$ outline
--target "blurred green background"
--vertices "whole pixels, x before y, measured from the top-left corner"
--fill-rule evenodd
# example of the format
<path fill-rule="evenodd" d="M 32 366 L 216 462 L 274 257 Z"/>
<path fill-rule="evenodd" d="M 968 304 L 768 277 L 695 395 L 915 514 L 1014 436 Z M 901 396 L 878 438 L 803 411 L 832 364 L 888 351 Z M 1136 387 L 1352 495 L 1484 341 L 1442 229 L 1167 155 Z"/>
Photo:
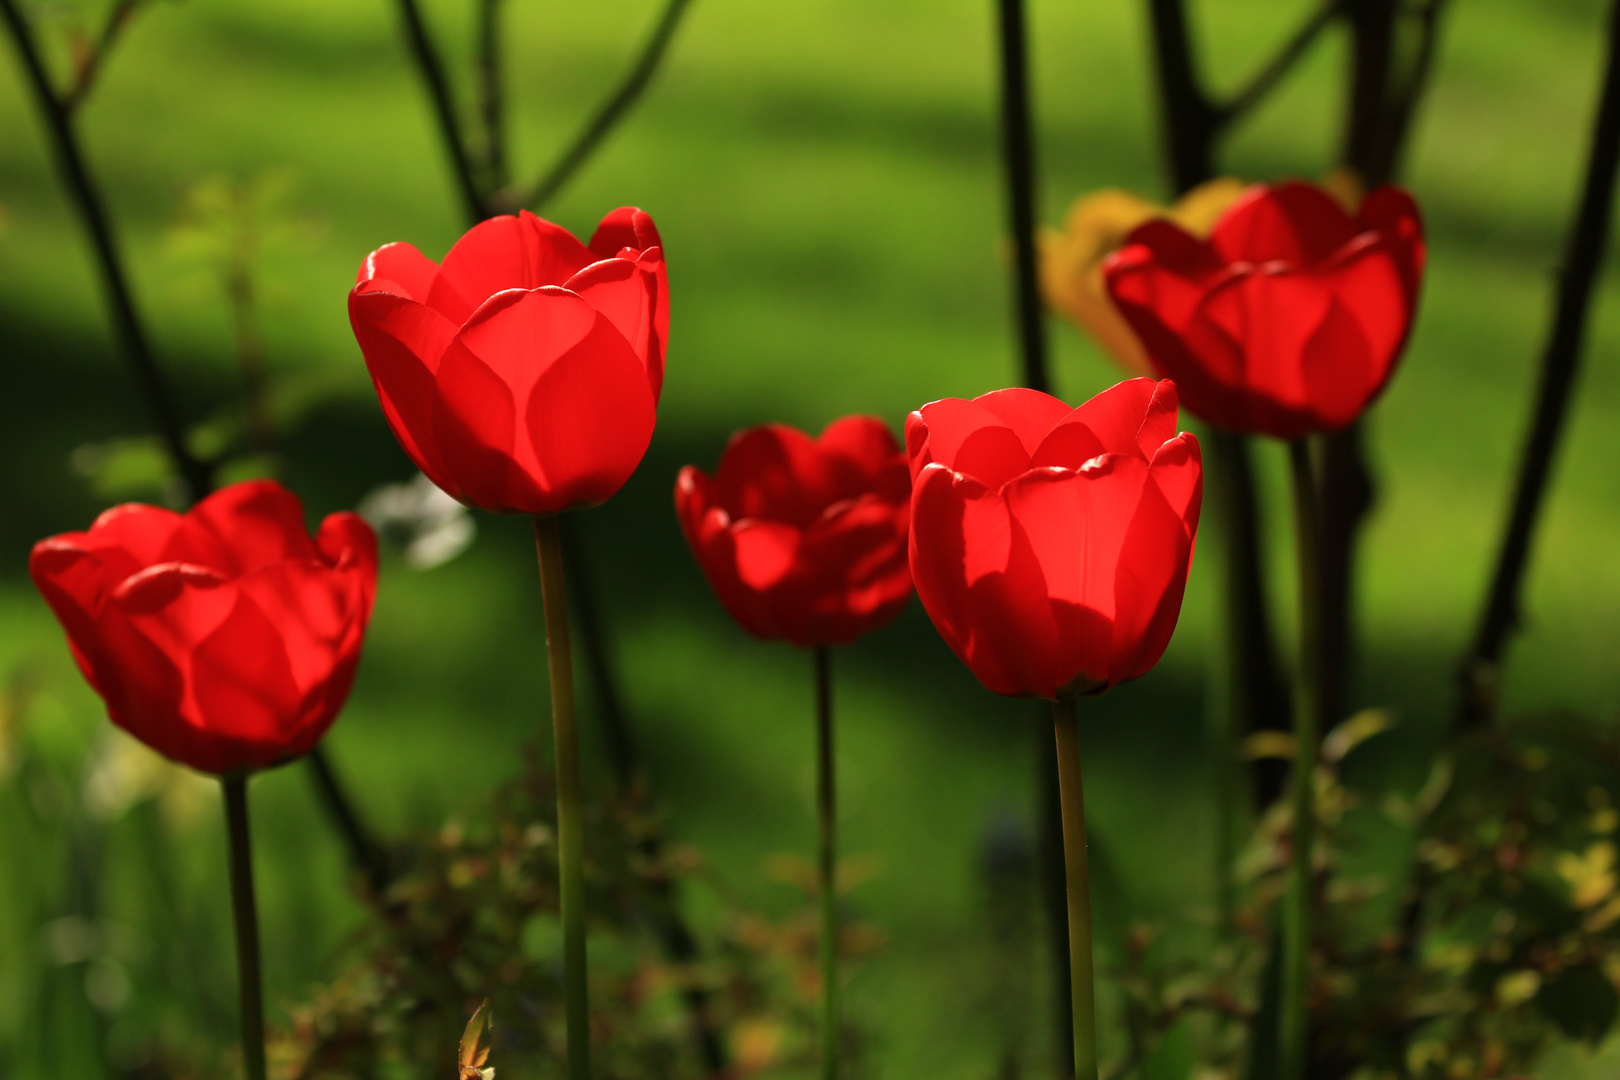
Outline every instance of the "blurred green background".
<path fill-rule="evenodd" d="M 673 824 L 751 904 L 781 911 L 794 894 L 760 869 L 771 853 L 811 851 L 811 668 L 806 654 L 750 640 L 724 617 L 683 548 L 668 503 L 680 464 L 711 466 L 732 429 L 771 419 L 815 429 L 852 410 L 892 421 L 931 398 L 972 395 L 1015 382 L 996 132 L 992 6 L 983 0 L 697 0 L 649 94 L 546 214 L 585 235 L 609 208 L 633 202 L 656 216 L 671 267 L 672 340 L 658 430 L 643 466 L 619 496 L 580 523 L 652 783 Z M 315 519 L 414 471 L 386 429 L 346 322 L 344 295 L 365 252 L 399 238 L 441 257 L 463 224 L 430 110 L 386 0 L 187 0 L 146 10 L 119 46 L 83 115 L 84 142 L 106 191 L 156 346 L 195 422 L 228 408 L 240 393 L 224 303 L 173 236 L 190 189 L 211 177 L 280 177 L 288 234 L 264 255 L 261 316 L 289 480 Z M 1449 9 L 1430 97 L 1418 116 L 1406 175 L 1429 220 L 1432 260 L 1420 322 L 1402 369 L 1369 420 L 1380 497 L 1363 546 L 1354 705 L 1390 705 L 1404 724 L 1382 764 L 1415 783 L 1450 699 L 1451 673 L 1481 598 L 1526 417 L 1559 247 L 1579 185 L 1599 72 L 1600 0 L 1465 0 Z M 87 524 L 106 502 L 68 464 L 76 447 L 146 431 L 145 417 L 111 341 L 84 238 L 62 195 L 13 51 L 0 64 L 0 673 L 24 704 L 0 715 L 0 980 L 0 1063 L 43 1034 L 22 1027 L 42 1007 L 66 1033 L 85 993 L 59 922 L 91 874 L 110 928 L 92 994 L 117 1028 L 143 994 L 131 973 L 164 971 L 230 1030 L 222 835 L 206 788 L 183 836 L 174 897 L 148 896 L 137 816 L 111 826 L 98 877 L 34 834 L 69 788 L 23 789 L 12 766 L 26 751 L 72 779 L 106 722 L 24 571 L 33 540 Z M 1029 705 L 983 693 L 913 606 L 899 622 L 836 657 L 843 850 L 876 856 L 882 871 L 855 896 L 889 941 L 853 982 L 848 1001 L 875 1035 L 874 1074 L 955 1080 L 991 1074 L 996 1037 L 984 997 L 982 846 L 995 821 L 1029 821 L 1036 725 Z M 386 562 L 366 654 L 350 705 L 326 744 L 379 830 L 435 827 L 452 813 L 475 814 L 547 717 L 539 595 L 527 523 L 483 515 L 470 552 L 431 572 Z M 1211 559 L 1197 562 L 1177 637 L 1157 671 L 1082 710 L 1090 816 L 1133 918 L 1172 917 L 1211 903 L 1211 801 L 1203 718 L 1213 628 Z M 1599 291 L 1585 369 L 1528 583 L 1529 622 L 1506 671 L 1508 707 L 1562 705 L 1607 715 L 1620 697 L 1619 638 L 1620 283 L 1610 262 Z M 1057 225 L 1071 198 L 1104 185 L 1164 196 L 1143 4 L 1034 0 L 1031 6 L 1042 218 Z M 509 2 L 509 112 L 517 176 L 538 174 L 617 78 L 657 10 L 652 0 L 568 3 Z M 253 783 L 271 1008 L 320 979 L 360 914 L 302 769 L 282 769 Z M 1344 42 L 1336 32 L 1234 137 L 1222 165 L 1242 177 L 1319 176 L 1332 166 L 1341 125 Z M 1311 9 L 1303 0 L 1210 0 L 1192 5 L 1209 78 L 1234 87 Z M 1076 403 L 1121 377 L 1086 340 L 1053 321 L 1057 388 Z M 1281 458 L 1264 453 L 1279 636 L 1290 627 Z M 427 3 L 465 104 L 471 4 Z"/>

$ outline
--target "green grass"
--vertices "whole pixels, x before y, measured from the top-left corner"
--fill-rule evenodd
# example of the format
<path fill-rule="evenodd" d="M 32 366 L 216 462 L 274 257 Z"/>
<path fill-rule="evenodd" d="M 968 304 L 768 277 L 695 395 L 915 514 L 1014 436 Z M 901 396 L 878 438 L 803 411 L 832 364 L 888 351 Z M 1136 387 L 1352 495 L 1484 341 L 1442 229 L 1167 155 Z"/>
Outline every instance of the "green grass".
<path fill-rule="evenodd" d="M 711 467 L 730 430 L 771 418 L 815 428 L 848 411 L 877 412 L 895 424 L 927 399 L 982 392 L 1014 381 L 996 144 L 990 5 L 965 0 L 699 0 L 647 98 L 548 212 L 580 233 L 622 202 L 649 208 L 666 239 L 674 299 L 669 374 L 652 451 L 625 491 L 584 523 L 624 682 L 654 782 L 676 827 L 753 901 L 780 909 L 789 895 L 759 872 L 766 855 L 812 845 L 810 660 L 785 646 L 755 644 L 726 621 L 682 549 L 668 504 L 674 472 L 688 460 Z M 289 480 L 315 515 L 350 506 L 374 484 L 410 474 L 379 413 L 345 320 L 343 296 L 364 253 L 397 238 L 440 256 L 462 225 L 430 115 L 385 0 L 195 0 L 151 8 L 120 47 L 83 118 L 90 158 L 107 191 L 157 347 L 195 419 L 229 403 L 237 390 L 222 307 L 182 278 L 163 241 L 185 186 L 201 176 L 288 170 L 319 231 L 268 261 L 265 329 L 277 386 L 321 391 L 286 429 Z M 1433 91 L 1415 129 L 1408 174 L 1430 222 L 1432 260 L 1421 321 L 1403 369 L 1370 420 L 1381 498 L 1363 545 L 1356 703 L 1395 706 L 1423 746 L 1449 701 L 1451 668 L 1477 612 L 1526 418 L 1562 233 L 1577 192 L 1600 61 L 1599 0 L 1477 0 L 1451 9 Z M 1028 811 L 1030 709 L 981 692 L 914 606 L 903 620 L 837 658 L 845 850 L 876 854 L 884 870 L 859 896 L 890 939 L 850 995 L 879 1037 L 880 1074 L 966 1080 L 991 1071 L 991 1029 L 973 987 L 983 951 L 977 845 L 996 813 Z M 29 738 L 54 742 L 66 776 L 102 722 L 24 573 L 28 545 L 48 533 L 84 526 L 100 507 L 65 465 L 76 445 L 146 427 L 109 339 L 84 241 L 64 201 L 10 52 L 0 64 L 0 357 L 8 376 L 0 407 L 0 674 L 38 664 L 48 680 Z M 538 587 L 523 523 L 485 517 L 473 552 L 426 575 L 386 564 L 368 651 L 350 706 L 328 744 L 380 827 L 424 826 L 478 806 L 546 716 Z M 1527 627 L 1508 665 L 1507 702 L 1612 711 L 1620 696 L 1613 651 L 1620 634 L 1620 487 L 1620 303 L 1612 261 L 1600 288 L 1585 372 L 1529 579 Z M 1138 915 L 1168 915 L 1208 902 L 1208 788 L 1200 739 L 1212 610 L 1209 562 L 1198 563 L 1177 639 L 1159 670 L 1083 712 L 1091 812 Z M 1163 194 L 1142 4 L 1033 2 L 1043 217 L 1055 223 L 1074 195 L 1107 184 Z M 603 0 L 589 5 L 511 4 L 512 131 L 520 174 L 536 173 L 615 78 L 652 15 L 652 0 Z M 342 892 L 340 852 L 318 821 L 301 770 L 282 770 L 254 782 L 272 1002 L 290 999 L 321 974 L 358 911 Z M 1342 44 L 1329 40 L 1233 140 L 1222 164 L 1243 176 L 1320 175 L 1332 164 L 1340 116 Z M 39 925 L 67 902 L 59 864 L 26 889 L 12 877 L 32 841 L 7 824 L 0 848 L 0 1046 L 11 1040 L 36 983 Z M 1214 83 L 1234 87 L 1309 7 L 1301 1 L 1209 0 L 1194 9 Z M 182 884 L 195 937 L 222 946 L 225 912 L 218 824 L 208 814 L 188 827 Z M 1080 335 L 1054 326 L 1057 385 L 1075 402 L 1118 379 Z M 105 895 L 141 936 L 137 845 L 120 823 Z M 1282 460 L 1266 455 L 1279 626 L 1290 626 Z M 467 4 L 428 4 L 459 77 L 467 47 Z M 229 964 L 214 956 L 200 985 L 228 984 Z M 147 955 L 178 946 L 147 937 Z"/>

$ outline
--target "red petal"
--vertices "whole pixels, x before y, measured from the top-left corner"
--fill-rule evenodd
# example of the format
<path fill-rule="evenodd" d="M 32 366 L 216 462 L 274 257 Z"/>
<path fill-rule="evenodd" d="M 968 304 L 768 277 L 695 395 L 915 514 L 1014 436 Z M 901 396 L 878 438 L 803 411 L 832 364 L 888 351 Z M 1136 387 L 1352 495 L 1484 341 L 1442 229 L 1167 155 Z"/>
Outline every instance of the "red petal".
<path fill-rule="evenodd" d="M 1291 181 L 1275 187 L 1255 185 L 1223 212 L 1210 237 L 1215 249 L 1225 263 L 1248 262 L 1260 264 L 1278 260 L 1298 270 L 1308 270 L 1325 260 L 1358 232 L 1357 225 L 1332 197 L 1315 186 Z"/>
<path fill-rule="evenodd" d="M 662 241 L 650 215 L 635 207 L 621 207 L 609 213 L 602 219 L 589 244 L 590 251 L 598 259 L 614 258 L 625 247 L 639 251 L 662 246 Z"/>
<path fill-rule="evenodd" d="M 1022 387 L 1014 387 L 988 393 L 975 398 L 974 402 L 991 412 L 1016 433 L 1027 456 L 1033 456 L 1049 432 L 1072 411 L 1066 403 L 1051 395 Z"/>
<path fill-rule="evenodd" d="M 272 480 L 257 480 L 232 485 L 208 496 L 187 513 L 180 528 L 175 531 L 162 556 L 165 562 L 182 562 L 205 567 L 228 579 L 291 559 L 309 561 L 317 558 L 317 552 L 308 534 L 299 498 Z"/>
<path fill-rule="evenodd" d="M 808 527 L 837 496 L 830 465 L 815 441 L 797 429 L 781 424 L 767 424 L 735 433 L 724 450 L 714 478 L 714 499 L 735 520 L 762 518 L 788 523 L 800 528 Z"/>
<path fill-rule="evenodd" d="M 1405 190 L 1383 185 L 1371 192 L 1360 207 L 1359 220 L 1364 228 L 1378 232 L 1391 248 L 1407 291 L 1408 308 L 1415 308 L 1426 260 L 1426 250 L 1421 212 L 1412 198 Z"/>
<path fill-rule="evenodd" d="M 434 436 L 433 419 L 437 392 L 435 382 L 442 355 L 457 331 L 457 326 L 425 305 L 384 294 L 357 291 L 350 293 L 349 306 L 350 320 L 385 416 L 398 441 L 414 463 L 439 486 L 454 497 L 462 498 L 441 458 Z"/>
<path fill-rule="evenodd" d="M 751 519 L 738 522 L 732 529 L 738 578 L 747 588 L 763 591 L 777 585 L 792 570 L 802 534 L 800 529 L 780 522 Z"/>
<path fill-rule="evenodd" d="M 935 463 L 919 472 L 914 490 L 910 542 L 910 564 L 918 596 L 944 639 L 987 688 L 998 693 L 1053 697 L 1056 692 L 1058 629 L 1038 566 L 1026 536 L 1013 520 L 1002 496 Z"/>
<path fill-rule="evenodd" d="M 367 291 L 387 291 L 421 302 L 425 301 L 439 272 L 439 266 L 409 243 L 397 242 L 385 245 L 369 254 L 357 273 L 356 284 L 375 282 Z"/>
<path fill-rule="evenodd" d="M 842 418 L 828 425 L 817 439 L 817 445 L 824 457 L 828 459 L 836 478 L 836 498 L 856 498 L 870 492 L 876 492 L 892 503 L 909 500 L 910 478 L 904 456 L 887 424 L 876 416 L 854 415 Z"/>
<path fill-rule="evenodd" d="M 455 324 L 465 323 L 479 307 L 497 293 L 511 289 L 534 289 L 548 285 L 559 285 L 594 260 L 589 250 L 564 228 L 523 210 L 518 216 L 500 216 L 481 222 L 461 237 L 446 256 L 426 302 Z"/>
<path fill-rule="evenodd" d="M 929 459 L 967 476 L 973 476 L 990 489 L 998 487 L 1008 479 L 1021 473 L 1029 468 L 1029 453 L 1019 435 L 980 398 L 973 401 L 945 399 L 928 404 L 919 411 Z M 913 454 L 914 479 L 920 470 L 916 468 L 917 455 Z M 908 444 L 915 437 L 908 424 Z"/>
<path fill-rule="evenodd" d="M 664 343 L 654 317 L 659 313 L 661 260 L 635 261 L 624 259 L 608 259 L 589 265 L 567 281 L 566 288 L 580 295 L 594 308 L 606 316 L 625 339 L 641 362 L 656 400 L 661 390 L 664 372 Z"/>
<path fill-rule="evenodd" d="M 1185 434 L 1163 446 L 1153 461 L 1143 494 L 1126 536 L 1118 574 L 1110 682 L 1115 684 L 1143 675 L 1157 663 L 1168 644 L 1178 619 L 1193 550 L 1201 502 L 1202 480 L 1199 446 L 1193 436 Z"/>

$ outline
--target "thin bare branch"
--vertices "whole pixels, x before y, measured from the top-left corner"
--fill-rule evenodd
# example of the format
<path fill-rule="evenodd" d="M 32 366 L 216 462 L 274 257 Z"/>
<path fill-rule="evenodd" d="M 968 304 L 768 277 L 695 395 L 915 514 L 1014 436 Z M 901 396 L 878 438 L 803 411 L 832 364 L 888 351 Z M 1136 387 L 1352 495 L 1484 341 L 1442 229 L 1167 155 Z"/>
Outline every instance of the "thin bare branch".
<path fill-rule="evenodd" d="M 79 58 L 72 83 L 60 98 L 61 108 L 70 115 L 82 105 L 95 83 L 113 47 L 146 0 L 117 0 L 104 25 L 101 33 L 92 47 Z"/>
<path fill-rule="evenodd" d="M 489 216 L 488 207 L 473 170 L 466 140 L 452 99 L 442 63 L 431 39 L 416 0 L 397 0 L 414 59 L 432 98 L 463 202 L 470 217 L 476 221 Z"/>
<path fill-rule="evenodd" d="M 513 207 L 522 206 L 538 211 L 566 184 L 644 91 L 661 62 L 691 0 L 669 0 L 635 61 L 618 87 L 602 104 L 569 146 L 536 184 L 521 196 L 508 192 L 498 200 L 501 204 Z"/>
<path fill-rule="evenodd" d="M 63 180 L 90 239 L 117 338 L 144 398 L 160 437 L 193 498 L 206 494 L 211 484 L 212 467 L 191 453 L 185 442 L 183 427 L 169 388 L 157 364 L 138 314 L 100 190 L 92 179 L 64 100 L 55 92 L 28 23 L 13 0 L 0 0 L 0 11 L 21 58 L 52 145 Z"/>
<path fill-rule="evenodd" d="M 508 182 L 501 48 L 501 0 L 479 0 L 477 70 L 482 142 L 487 191 L 500 191 Z"/>
<path fill-rule="evenodd" d="M 1342 0 L 1325 0 L 1267 64 L 1252 76 L 1248 83 L 1228 101 L 1215 109 L 1215 126 L 1223 127 L 1241 119 L 1267 96 L 1307 53 L 1318 37 L 1343 10 Z"/>

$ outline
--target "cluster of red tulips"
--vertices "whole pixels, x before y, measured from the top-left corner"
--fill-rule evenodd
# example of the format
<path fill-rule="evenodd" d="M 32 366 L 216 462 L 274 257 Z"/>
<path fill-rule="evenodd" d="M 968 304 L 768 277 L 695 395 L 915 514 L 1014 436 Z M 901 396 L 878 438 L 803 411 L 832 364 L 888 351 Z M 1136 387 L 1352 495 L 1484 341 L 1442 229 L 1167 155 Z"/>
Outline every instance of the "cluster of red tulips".
<path fill-rule="evenodd" d="M 1076 701 L 1148 673 L 1175 630 L 1195 544 L 1203 489 L 1199 440 L 1178 428 L 1179 403 L 1220 428 L 1292 440 L 1308 491 L 1307 436 L 1350 424 L 1386 384 L 1408 336 L 1423 270 L 1423 231 L 1412 199 L 1392 188 L 1372 192 L 1352 214 L 1317 187 L 1294 183 L 1248 188 L 1201 238 L 1162 218 L 1137 227 L 1102 268 L 1107 290 L 1160 379 L 1132 378 L 1077 406 L 1023 387 L 923 404 L 906 419 L 903 449 L 882 419 L 850 415 L 814 436 L 774 423 L 736 433 L 711 475 L 689 465 L 675 479 L 674 507 L 684 536 L 721 604 L 750 634 L 814 650 L 819 682 L 825 1029 L 833 1024 L 831 686 L 829 652 L 894 619 L 914 590 L 945 641 L 991 692 L 1054 701 L 1070 869 L 1077 1073 L 1096 1071 Z M 534 518 L 545 597 L 556 745 L 570 1078 L 589 1075 L 578 760 L 557 515 L 608 500 L 637 468 L 653 436 L 670 326 L 663 242 L 648 214 L 628 207 L 608 214 L 588 243 L 527 212 L 476 225 L 436 264 L 407 243 L 387 244 L 366 257 L 348 301 L 351 323 L 389 425 L 412 462 L 445 492 L 473 507 Z M 184 515 L 141 505 L 112 508 L 88 529 L 36 544 L 30 571 L 113 722 L 172 759 L 225 779 L 232 840 L 246 864 L 245 777 L 309 751 L 339 713 L 355 673 L 375 591 L 376 538 L 355 514 L 333 514 L 311 539 L 297 497 L 268 480 L 218 490 Z M 252 1075 L 263 1076 L 256 988 L 244 970 L 244 1053 Z M 1290 950 L 1284 990 L 1303 978 L 1303 946 Z M 256 950 L 256 929 L 244 925 L 238 939 Z M 1295 793 L 1309 821 L 1309 783 Z M 1294 859 L 1309 865 L 1308 832 Z"/>

